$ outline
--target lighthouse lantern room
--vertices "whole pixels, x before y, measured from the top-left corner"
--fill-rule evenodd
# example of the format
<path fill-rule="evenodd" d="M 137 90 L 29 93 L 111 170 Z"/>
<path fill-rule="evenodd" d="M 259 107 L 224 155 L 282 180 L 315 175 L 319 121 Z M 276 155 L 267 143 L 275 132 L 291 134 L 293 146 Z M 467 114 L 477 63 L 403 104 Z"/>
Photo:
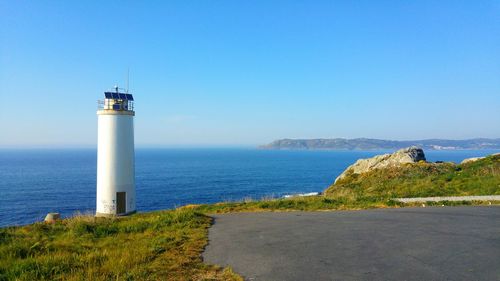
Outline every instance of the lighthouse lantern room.
<path fill-rule="evenodd" d="M 97 164 L 97 183 L 96 206 L 96 216 L 107 216 L 126 215 L 136 212 L 135 173 L 134 136 L 134 126 L 133 119 L 135 115 L 134 108 L 134 100 L 132 95 L 127 92 L 122 93 L 116 85 L 114 91 L 106 92 L 104 100 L 99 100 L 97 113 L 98 117 L 98 141 Z"/>

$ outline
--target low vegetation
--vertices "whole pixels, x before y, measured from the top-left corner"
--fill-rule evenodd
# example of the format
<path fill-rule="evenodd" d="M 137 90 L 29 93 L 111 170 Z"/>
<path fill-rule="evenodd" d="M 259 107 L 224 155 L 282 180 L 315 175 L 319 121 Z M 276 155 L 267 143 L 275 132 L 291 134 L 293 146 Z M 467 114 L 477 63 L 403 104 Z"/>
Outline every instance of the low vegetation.
<path fill-rule="evenodd" d="M 376 198 L 349 198 L 343 197 L 335 198 L 327 196 L 310 196 L 306 197 L 295 197 L 284 199 L 276 199 L 241 202 L 231 202 L 212 204 L 187 206 L 183 208 L 192 208 L 197 211 L 210 214 L 215 213 L 242 212 L 280 211 L 310 211 L 333 210 L 342 210 L 365 209 L 392 206 L 397 204 L 391 200 L 381 201 Z"/>
<path fill-rule="evenodd" d="M 455 196 L 478 195 L 500 195 L 500 155 L 493 155 L 483 159 L 459 165 L 452 163 L 430 163 L 422 162 L 395 167 L 375 170 L 362 174 L 350 174 L 327 189 L 325 194 L 330 197 L 361 198 L 379 198 L 379 200 L 386 200 L 390 198 L 405 197 Z"/>
<path fill-rule="evenodd" d="M 230 270 L 204 264 L 200 255 L 207 242 L 207 229 L 211 223 L 211 218 L 189 209 L 154 212 L 113 219 L 97 218 L 90 216 L 79 216 L 52 224 L 38 223 L 21 227 L 0 228 L 0 280 L 206 280 L 242 280 Z"/>
<path fill-rule="evenodd" d="M 402 167 L 376 170 L 360 175 L 351 174 L 328 188 L 323 196 L 299 197 L 295 198 L 223 203 L 207 205 L 191 205 L 172 210 L 136 214 L 132 216 L 112 219 L 89 216 L 78 216 L 51 224 L 38 223 L 20 227 L 0 228 L 0 281 L 7 280 L 243 280 L 229 269 L 204 264 L 200 255 L 207 243 L 207 232 L 212 220 L 207 214 L 232 212 L 257 211 L 290 211 L 294 210 L 309 211 L 361 209 L 405 206 L 412 205 L 397 202 L 391 199 L 397 197 L 455 196 L 466 195 L 489 195 L 500 194 L 500 155 L 461 165 L 449 163 L 431 164 L 425 162 L 406 165 Z M 449 205 L 488 204 L 492 202 L 462 202 L 428 202 L 427 205 Z"/>

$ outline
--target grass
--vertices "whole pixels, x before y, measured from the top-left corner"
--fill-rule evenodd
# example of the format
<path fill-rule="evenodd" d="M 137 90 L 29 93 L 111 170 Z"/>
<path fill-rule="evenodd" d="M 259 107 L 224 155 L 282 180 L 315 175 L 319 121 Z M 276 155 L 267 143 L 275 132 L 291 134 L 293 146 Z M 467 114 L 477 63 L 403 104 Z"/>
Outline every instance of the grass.
<path fill-rule="evenodd" d="M 271 199 L 256 201 L 247 199 L 242 202 L 230 202 L 208 205 L 190 205 L 173 210 L 159 211 L 118 218 L 96 218 L 92 216 L 78 216 L 51 224 L 38 223 L 20 227 L 0 228 L 0 281 L 7 280 L 243 280 L 229 269 L 203 264 L 201 254 L 207 243 L 208 228 L 213 220 L 207 214 L 235 212 L 344 210 L 410 206 L 420 206 L 421 203 L 405 204 L 394 201 L 393 197 L 411 197 L 500 194 L 500 155 L 461 165 L 448 163 L 436 164 L 422 163 L 410 164 L 402 167 L 377 170 L 361 175 L 350 175 L 328 188 L 323 196 L 300 197 L 285 199 Z M 426 202 L 427 206 L 487 204 L 491 202 Z"/>
<path fill-rule="evenodd" d="M 459 165 L 451 163 L 436 164 L 423 162 L 411 164 L 407 164 L 402 167 L 379 169 L 363 174 L 350 174 L 327 189 L 325 195 L 332 197 L 363 198 L 379 197 L 382 201 L 390 198 L 405 197 L 457 196 L 476 195 L 500 195 L 500 155 L 495 155 L 473 162 Z"/>
<path fill-rule="evenodd" d="M 154 212 L 113 219 L 88 216 L 80 216 L 60 221 L 55 224 L 36 223 L 28 226 L 4 228 L 0 229 L 0 280 L 206 280 L 242 280 L 230 270 L 204 264 L 199 256 L 207 242 L 207 230 L 211 223 L 211 218 L 198 212 L 184 208 L 176 210 Z"/>
<path fill-rule="evenodd" d="M 183 208 L 190 208 L 199 212 L 210 214 L 234 212 L 251 212 L 274 211 L 310 211 L 335 210 L 370 209 L 368 208 L 386 207 L 389 200 L 387 202 L 383 202 L 375 198 L 347 198 L 341 197 L 337 198 L 322 196 L 310 196 L 306 197 L 301 197 L 282 199 L 276 199 L 241 202 L 232 202 L 187 206 Z"/>

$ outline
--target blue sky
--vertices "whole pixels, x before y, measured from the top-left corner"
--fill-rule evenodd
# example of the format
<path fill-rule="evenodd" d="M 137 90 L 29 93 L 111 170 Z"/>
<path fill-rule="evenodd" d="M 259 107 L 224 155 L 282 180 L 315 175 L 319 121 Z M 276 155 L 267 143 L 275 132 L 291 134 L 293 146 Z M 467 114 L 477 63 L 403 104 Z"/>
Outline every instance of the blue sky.
<path fill-rule="evenodd" d="M 130 71 L 130 90 L 136 98 L 136 145 L 142 146 L 250 146 L 266 143 L 279 138 L 297 138 L 364 137 L 394 139 L 500 137 L 500 1 L 120 1 L 0 1 L 0 147 L 94 147 L 96 143 L 96 100 L 103 97 L 103 92 L 116 84 L 125 85 L 127 67 Z"/>

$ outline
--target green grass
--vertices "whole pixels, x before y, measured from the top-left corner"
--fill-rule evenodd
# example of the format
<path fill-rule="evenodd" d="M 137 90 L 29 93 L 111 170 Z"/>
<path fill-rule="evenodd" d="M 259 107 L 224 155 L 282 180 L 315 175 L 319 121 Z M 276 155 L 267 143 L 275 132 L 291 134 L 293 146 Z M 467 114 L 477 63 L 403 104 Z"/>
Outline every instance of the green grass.
<path fill-rule="evenodd" d="M 188 208 L 168 211 L 154 212 L 113 219 L 88 216 L 80 216 L 60 221 L 55 224 L 36 223 L 28 226 L 0 228 L 0 280 L 206 280 L 241 280 L 229 270 L 203 264 L 200 255 L 207 242 L 207 229 L 211 223 L 211 218 Z"/>
<path fill-rule="evenodd" d="M 187 206 L 184 208 L 191 208 L 199 212 L 209 214 L 235 212 L 251 212 L 274 211 L 306 211 L 339 210 L 362 209 L 385 207 L 390 200 L 387 200 L 383 202 L 375 198 L 347 198 L 341 197 L 337 198 L 322 196 L 310 196 L 308 197 L 301 197 L 282 199 L 277 199 L 242 202 L 232 202 L 212 204 Z"/>
<path fill-rule="evenodd" d="M 474 162 L 458 165 L 451 163 L 432 164 L 423 162 L 412 164 L 407 164 L 401 167 L 379 169 L 363 174 L 350 174 L 327 189 L 325 195 L 333 197 L 360 198 L 365 197 L 377 197 L 382 200 L 399 197 L 420 197 L 443 196 L 488 195 L 500 195 L 500 155 L 486 157 Z"/>
<path fill-rule="evenodd" d="M 411 206 L 418 206 L 422 203 L 406 204 L 393 201 L 393 197 L 413 197 L 467 195 L 487 195 L 500 194 L 500 156 L 492 156 L 475 162 L 463 165 L 418 163 L 401 167 L 376 170 L 362 175 L 350 175 L 328 188 L 323 196 L 301 197 L 282 199 L 222 203 L 207 205 L 190 205 L 174 210 L 141 213 L 122 218 L 96 218 L 92 216 L 79 216 L 59 221 L 55 224 L 37 223 L 20 227 L 0 228 L 0 281 L 7 280 L 243 280 L 229 269 L 203 264 L 200 255 L 207 243 L 207 232 L 212 220 L 207 214 L 234 212 L 343 210 Z M 491 202 L 426 202 L 428 206 L 486 204 Z"/>

